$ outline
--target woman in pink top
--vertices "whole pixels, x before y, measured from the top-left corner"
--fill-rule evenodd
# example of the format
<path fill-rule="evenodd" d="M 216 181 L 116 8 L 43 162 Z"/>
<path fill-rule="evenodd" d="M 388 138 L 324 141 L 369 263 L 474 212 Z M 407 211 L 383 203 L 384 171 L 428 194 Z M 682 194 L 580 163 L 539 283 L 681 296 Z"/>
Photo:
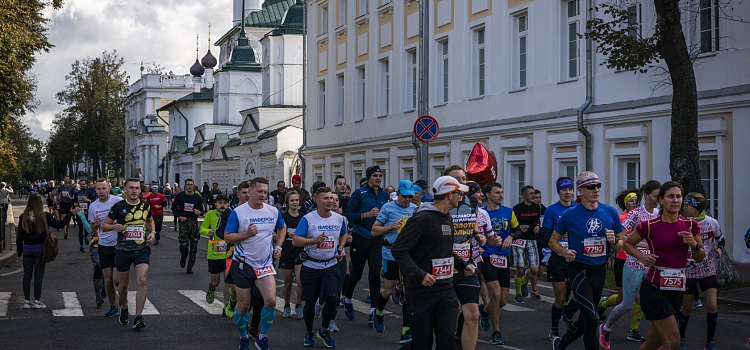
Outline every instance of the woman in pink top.
<path fill-rule="evenodd" d="M 685 271 L 688 259 L 688 249 L 692 252 L 693 259 L 697 262 L 702 262 L 706 254 L 700 242 L 700 227 L 695 220 L 678 216 L 683 202 L 682 187 L 678 182 L 670 181 L 662 184 L 657 197 L 662 209 L 661 216 L 648 221 L 641 222 L 625 241 L 625 248 L 629 255 L 636 258 L 649 268 L 640 288 L 640 301 L 645 316 L 651 323 L 646 339 L 640 350 L 656 349 L 660 346 L 667 350 L 676 350 L 680 342 L 680 336 L 676 316 L 682 304 L 683 295 L 687 283 Z M 644 238 L 648 243 L 650 254 L 644 254 L 635 246 Z"/>

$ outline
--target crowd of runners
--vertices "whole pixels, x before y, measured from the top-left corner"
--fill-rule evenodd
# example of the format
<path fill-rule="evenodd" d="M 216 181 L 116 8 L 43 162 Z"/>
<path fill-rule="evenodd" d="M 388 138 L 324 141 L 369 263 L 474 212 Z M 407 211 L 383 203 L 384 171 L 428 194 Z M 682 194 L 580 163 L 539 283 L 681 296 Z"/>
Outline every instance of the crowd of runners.
<path fill-rule="evenodd" d="M 536 280 L 545 273 L 554 290 L 548 334 L 554 350 L 566 349 L 581 336 L 585 350 L 610 349 L 613 325 L 624 315 L 630 315 L 628 341 L 643 342 L 641 349 L 686 349 L 688 321 L 699 289 L 703 292 L 707 313 L 705 349 L 716 349 L 714 338 L 718 320 L 716 262 L 724 253 L 724 237 L 717 221 L 707 214 L 707 199 L 699 193 L 684 193 L 680 183 L 649 181 L 639 188 L 623 190 L 616 198 L 616 208 L 599 201 L 602 183 L 595 173 L 586 170 L 575 178 L 561 177 L 554 182 L 559 200 L 545 208 L 539 191 L 530 186 L 522 187 L 523 202 L 505 207 L 504 186 L 496 181 L 482 185 L 468 180 L 463 168 L 454 164 L 430 186 L 426 181 L 401 180 L 396 186 L 383 186 L 383 169 L 372 165 L 356 186 L 350 186 L 344 176 L 337 176 L 330 185 L 318 180 L 306 191 L 299 175 L 293 175 L 291 186 L 259 177 L 236 184 L 231 191 L 221 191 L 216 183 L 198 190 L 190 178 L 180 185 L 145 184 L 137 178 L 118 183 L 101 178 L 93 182 L 64 180 L 29 186 L 28 203 L 19 217 L 17 248 L 23 259 L 25 308 L 46 308 L 40 299 L 44 267 L 42 247 L 51 227 L 63 229 L 63 238 L 68 239 L 71 220 L 77 228 L 80 252 L 90 251 L 97 307 L 109 303 L 106 317 L 116 317 L 121 325 L 132 323 L 135 330 L 147 327 L 143 316 L 152 243 L 158 246 L 166 207 L 170 210 L 179 233 L 180 266 L 190 275 L 195 267 L 200 235 L 208 237 L 207 267 L 210 274 L 205 302 L 212 303 L 223 280 L 224 317 L 235 319 L 241 349 L 270 349 L 269 332 L 276 314 L 276 274 L 283 276 L 283 316 L 304 319 L 303 346 L 336 347 L 332 332 L 341 331 L 335 322 L 341 308 L 349 320 L 356 319 L 352 297 L 367 265 L 370 310 L 367 321 L 377 333 L 385 332 L 385 308 L 390 301 L 402 307 L 400 341 L 403 349 L 475 349 L 480 329 L 491 332 L 488 341 L 495 345 L 505 344 L 501 331 L 513 329 L 508 319 L 501 323 L 501 308 L 509 302 L 524 303 L 541 299 Z M 614 255 L 614 273 L 618 294 L 602 298 L 610 255 Z M 135 313 L 127 308 L 130 270 L 135 270 L 137 287 Z M 638 332 L 643 316 L 651 322 L 645 337 Z M 34 298 L 29 294 L 33 278 Z"/>

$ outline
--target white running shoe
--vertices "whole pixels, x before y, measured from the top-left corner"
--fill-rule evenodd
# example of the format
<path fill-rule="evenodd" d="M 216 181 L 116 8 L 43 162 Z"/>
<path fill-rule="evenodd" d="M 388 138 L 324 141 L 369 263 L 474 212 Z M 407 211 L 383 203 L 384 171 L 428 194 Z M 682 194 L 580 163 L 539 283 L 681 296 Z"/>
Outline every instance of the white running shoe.
<path fill-rule="evenodd" d="M 31 307 L 35 309 L 42 309 L 46 308 L 46 305 L 39 301 L 40 300 L 35 300 L 32 306 Z"/>

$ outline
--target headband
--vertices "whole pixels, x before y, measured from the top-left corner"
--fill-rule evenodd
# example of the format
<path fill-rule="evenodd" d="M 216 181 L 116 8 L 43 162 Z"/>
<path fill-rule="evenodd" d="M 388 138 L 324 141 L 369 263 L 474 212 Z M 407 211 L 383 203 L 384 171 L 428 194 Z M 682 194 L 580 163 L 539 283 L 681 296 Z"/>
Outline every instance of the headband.
<path fill-rule="evenodd" d="M 601 183 L 598 177 L 593 177 L 580 181 L 582 182 L 578 183 L 577 187 L 583 187 L 588 185 L 593 184 Z"/>
<path fill-rule="evenodd" d="M 562 191 L 560 190 L 568 188 L 572 189 L 574 188 L 574 184 L 573 184 L 572 180 L 565 178 L 566 179 L 562 179 L 556 184 L 557 192 Z"/>
<path fill-rule="evenodd" d="M 627 202 L 629 202 L 629 200 L 637 197 L 637 194 L 633 192 L 630 192 L 625 196 L 623 201 L 624 205 L 627 205 Z"/>
<path fill-rule="evenodd" d="M 700 212 L 703 212 L 705 208 L 704 207 L 703 203 L 702 203 L 695 198 L 690 196 L 686 196 L 684 200 L 685 204 L 689 205 L 695 208 Z"/>

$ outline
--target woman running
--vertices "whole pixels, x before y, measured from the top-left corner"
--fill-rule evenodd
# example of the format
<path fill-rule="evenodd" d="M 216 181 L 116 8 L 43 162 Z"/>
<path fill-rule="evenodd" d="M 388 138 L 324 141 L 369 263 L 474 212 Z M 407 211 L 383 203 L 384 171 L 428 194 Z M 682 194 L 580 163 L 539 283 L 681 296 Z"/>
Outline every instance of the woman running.
<path fill-rule="evenodd" d="M 705 296 L 707 307 L 707 317 L 706 321 L 707 335 L 705 346 L 706 350 L 718 350 L 713 340 L 718 320 L 717 309 L 717 299 L 716 258 L 720 259 L 723 255 L 725 241 L 719 223 L 713 218 L 706 214 L 707 202 L 702 194 L 695 192 L 691 192 L 685 198 L 683 214 L 696 220 L 700 228 L 702 244 L 705 249 L 706 258 L 699 263 L 692 259 L 691 253 L 688 254 L 687 277 L 687 284 L 682 305 L 682 310 L 679 316 L 679 327 L 681 340 L 679 349 L 686 349 L 686 331 L 694 299 L 694 293 L 699 285 Z"/>
<path fill-rule="evenodd" d="M 292 237 L 295 230 L 302 217 L 299 212 L 300 204 L 300 196 L 296 191 L 292 190 L 286 194 L 284 201 L 286 205 L 287 211 L 283 212 L 282 215 L 287 226 L 287 236 L 282 245 L 282 252 L 279 262 L 279 266 L 282 271 L 284 281 L 283 290 L 284 306 L 283 313 L 283 317 L 288 318 L 292 317 L 290 302 L 294 280 L 294 276 L 299 276 L 301 267 L 296 261 L 303 249 L 292 246 Z M 295 311 L 299 319 L 303 319 L 303 309 L 301 301 L 302 284 L 297 282 L 296 293 Z"/>
<path fill-rule="evenodd" d="M 654 350 L 662 346 L 667 350 L 676 350 L 680 342 L 680 335 L 676 316 L 681 305 L 687 282 L 685 273 L 689 250 L 695 262 L 703 262 L 705 255 L 705 251 L 700 243 L 700 227 L 696 221 L 679 215 L 683 200 L 682 187 L 678 182 L 670 181 L 661 186 L 657 197 L 662 209 L 661 216 L 639 224 L 625 241 L 625 248 L 629 255 L 636 258 L 649 268 L 640 288 L 640 298 L 645 317 L 651 321 L 646 340 L 639 350 Z M 637 246 L 644 238 L 648 245 L 648 251 L 641 250 Z"/>

